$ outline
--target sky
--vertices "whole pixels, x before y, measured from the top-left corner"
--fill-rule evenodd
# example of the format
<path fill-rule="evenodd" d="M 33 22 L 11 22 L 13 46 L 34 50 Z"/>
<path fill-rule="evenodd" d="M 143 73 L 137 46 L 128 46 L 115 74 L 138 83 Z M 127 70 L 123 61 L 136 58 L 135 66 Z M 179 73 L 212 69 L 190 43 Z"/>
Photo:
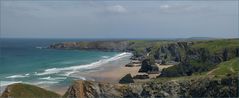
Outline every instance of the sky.
<path fill-rule="evenodd" d="M 239 38 L 238 15 L 239 1 L 235 0 L 227 1 L 220 0 L 206 1 L 193 1 L 189 0 L 177 1 L 173 0 L 169 1 L 159 1 L 151 0 L 153 1 L 133 0 L 128 1 L 126 0 L 121 1 L 105 0 L 100 0 L 96 1 L 92 0 L 85 0 L 81 1 L 75 0 L 66 1 L 62 0 L 37 0 L 33 1 L 29 0 L 15 1 L 0 0 L 0 37 L 21 38 L 178 38 L 201 37 L 228 38 Z"/>

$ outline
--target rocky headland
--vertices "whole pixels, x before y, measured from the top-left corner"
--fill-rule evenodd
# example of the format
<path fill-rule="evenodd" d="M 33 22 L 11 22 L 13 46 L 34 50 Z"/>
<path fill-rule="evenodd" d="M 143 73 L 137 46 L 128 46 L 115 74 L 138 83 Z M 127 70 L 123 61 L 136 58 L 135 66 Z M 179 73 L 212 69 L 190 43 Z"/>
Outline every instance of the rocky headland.
<path fill-rule="evenodd" d="M 141 98 L 150 97 L 165 97 L 169 96 L 186 97 L 238 97 L 238 91 L 239 53 L 239 39 L 217 39 L 219 40 L 189 41 L 160 41 L 154 40 L 144 41 L 140 40 L 120 41 L 102 41 L 80 42 L 64 42 L 51 45 L 49 48 L 58 49 L 72 49 L 89 50 L 112 51 L 133 52 L 132 61 L 138 61 L 126 65 L 126 67 L 139 67 L 141 68 L 137 71 L 144 74 L 133 76 L 129 73 L 118 82 L 120 83 L 111 83 L 92 81 L 84 81 L 80 80 L 74 82 L 63 96 L 69 98 L 90 98 L 94 97 L 96 98 L 103 97 L 101 98 L 110 97 L 143 97 Z M 160 66 L 164 66 L 166 65 L 173 65 L 160 70 Z M 148 77 L 152 74 L 156 74 L 158 76 L 154 78 Z M 144 80 L 147 79 L 147 81 L 134 81 L 137 80 Z M 9 97 L 11 96 L 3 96 L 5 93 L 2 94 L 3 97 Z"/>

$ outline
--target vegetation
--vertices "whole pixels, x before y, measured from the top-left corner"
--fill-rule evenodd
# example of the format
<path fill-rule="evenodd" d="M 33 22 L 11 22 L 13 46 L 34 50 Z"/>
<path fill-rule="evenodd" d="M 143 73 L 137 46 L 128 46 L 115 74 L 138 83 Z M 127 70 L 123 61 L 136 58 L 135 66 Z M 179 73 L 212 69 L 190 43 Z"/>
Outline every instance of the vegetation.
<path fill-rule="evenodd" d="M 212 79 L 222 79 L 222 78 L 227 78 L 228 77 L 228 75 L 232 77 L 238 77 L 238 73 L 239 73 L 239 58 L 238 57 L 237 58 L 232 59 L 228 61 L 223 62 L 215 66 L 214 69 L 208 70 L 208 71 L 204 71 L 204 72 L 196 72 L 194 74 L 190 75 L 190 76 L 184 75 L 184 76 L 180 76 L 180 75 L 178 75 L 178 73 L 177 72 L 175 72 L 176 69 L 177 71 L 181 71 L 179 70 L 180 68 L 177 67 L 170 67 L 170 68 L 168 68 L 167 70 L 171 71 L 171 72 L 175 72 L 176 75 L 173 76 L 171 77 L 158 77 L 159 78 L 153 79 L 151 80 L 151 82 L 156 82 L 157 83 L 159 82 L 159 83 L 164 83 L 164 82 L 172 81 L 173 80 L 174 81 L 196 80 L 201 78 L 208 78 L 208 76 L 211 77 Z M 195 64 L 195 65 L 201 65 L 199 63 Z M 176 75 L 178 75 L 177 77 Z M 178 76 L 180 76 L 179 78 Z M 194 64 L 193 65 L 194 65 Z M 174 68 L 175 68 L 175 69 Z M 178 68 L 178 69 L 177 69 Z M 210 75 L 210 76 L 209 75 Z"/>
<path fill-rule="evenodd" d="M 3 93 L 2 96 L 4 98 L 9 97 L 16 98 L 20 98 L 18 97 L 23 98 L 60 98 L 61 96 L 53 92 L 45 90 L 45 89 L 35 86 L 26 84 L 18 83 L 10 85 L 9 85 Z"/>
<path fill-rule="evenodd" d="M 216 68 L 209 73 L 211 75 L 223 75 L 232 74 L 236 74 L 237 75 L 239 71 L 239 58 L 235 58 L 228 61 L 224 62 L 223 62 L 217 65 L 217 68 Z"/>
<path fill-rule="evenodd" d="M 187 56 L 179 65 L 173 66 L 163 70 L 161 76 L 167 77 L 184 76 L 189 76 L 196 73 L 200 73 L 199 74 L 213 69 L 213 68 L 217 67 L 216 65 L 224 61 L 226 61 L 239 56 L 238 52 L 239 50 L 239 40 L 237 39 L 232 39 L 230 40 L 222 40 L 204 41 L 196 42 L 191 46 L 189 48 L 185 55 Z M 229 68 L 219 68 L 222 69 L 217 72 L 218 73 L 225 73 L 225 70 Z"/>
<path fill-rule="evenodd" d="M 217 53 L 222 52 L 223 49 L 227 49 L 234 50 L 234 49 L 239 47 L 239 39 L 220 39 L 222 40 L 217 40 L 205 41 L 201 41 L 196 44 L 192 45 L 192 49 L 193 48 L 197 49 L 204 48 L 210 51 L 210 53 Z"/>
<path fill-rule="evenodd" d="M 141 68 L 139 72 L 158 72 L 159 70 L 155 63 L 168 64 L 168 62 L 179 62 L 174 66 L 163 69 L 160 76 L 156 79 L 152 79 L 147 85 L 142 84 L 138 85 L 136 82 L 136 85 L 141 86 L 143 85 L 143 89 L 141 94 L 138 95 L 145 97 L 154 95 L 161 96 L 168 95 L 173 95 L 173 93 L 176 95 L 180 93 L 181 95 L 188 94 L 195 97 L 212 95 L 215 96 L 238 96 L 237 89 L 238 84 L 239 60 L 239 39 L 226 39 L 222 40 L 193 41 L 186 42 L 160 41 L 153 40 L 149 41 L 137 40 L 125 41 L 121 41 L 83 42 L 63 43 L 50 46 L 53 48 L 80 49 L 91 49 L 119 51 L 129 51 L 133 52 L 136 59 L 141 57 L 142 64 Z M 30 85 L 18 83 L 16 84 L 9 85 L 3 93 L 2 97 L 10 97 L 19 98 L 19 96 L 22 98 L 57 98 L 61 97 L 61 96 L 53 92 L 45 90 L 41 88 Z M 128 74 L 120 79 L 119 83 L 123 84 L 134 83 L 134 81 L 131 75 L 132 74 Z M 139 75 L 133 78 L 144 79 L 149 79 L 148 75 Z M 137 91 L 135 87 L 132 89 L 128 90 L 126 95 L 132 95 L 134 98 L 136 93 L 131 94 L 130 91 Z M 94 89 L 90 88 L 87 88 L 86 84 L 79 86 L 84 86 L 85 91 L 90 91 Z M 100 86 L 103 87 L 109 87 L 107 86 Z M 75 89 L 69 89 L 72 90 L 77 90 Z M 177 91 L 181 92 L 175 93 Z M 106 88 L 109 92 L 108 88 Z"/>

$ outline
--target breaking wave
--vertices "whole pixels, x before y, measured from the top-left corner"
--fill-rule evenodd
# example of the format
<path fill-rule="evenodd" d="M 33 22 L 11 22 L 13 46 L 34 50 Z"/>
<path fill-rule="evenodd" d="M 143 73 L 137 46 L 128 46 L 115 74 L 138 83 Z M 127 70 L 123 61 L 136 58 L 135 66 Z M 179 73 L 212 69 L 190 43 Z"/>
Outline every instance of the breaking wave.
<path fill-rule="evenodd" d="M 121 53 L 109 58 L 105 58 L 95 62 L 89 64 L 81 65 L 67 67 L 59 68 L 52 68 L 44 70 L 44 72 L 38 73 L 36 71 L 35 75 L 41 76 L 42 75 L 46 75 L 60 73 L 62 74 L 62 72 L 64 76 L 68 76 L 72 74 L 80 71 L 81 70 L 91 69 L 96 68 L 102 65 L 110 62 L 113 61 L 120 59 L 125 57 L 132 56 L 132 53 L 124 52 L 122 53 Z"/>
<path fill-rule="evenodd" d="M 6 77 L 7 78 L 20 78 L 29 77 L 29 74 L 19 75 L 21 74 L 17 75 L 14 75 Z"/>

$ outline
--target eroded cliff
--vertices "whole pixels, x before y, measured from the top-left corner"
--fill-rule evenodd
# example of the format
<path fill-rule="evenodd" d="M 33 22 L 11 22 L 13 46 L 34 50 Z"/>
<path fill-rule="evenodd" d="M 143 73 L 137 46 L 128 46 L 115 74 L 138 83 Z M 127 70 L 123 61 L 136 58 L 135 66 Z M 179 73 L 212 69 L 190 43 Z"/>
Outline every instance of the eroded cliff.
<path fill-rule="evenodd" d="M 142 98 L 153 97 L 169 97 L 175 96 L 180 97 L 178 96 L 185 97 L 237 97 L 238 95 L 238 78 L 234 76 L 229 76 L 231 77 L 226 77 L 219 79 L 214 78 L 216 77 L 201 77 L 185 79 L 187 78 L 186 76 L 184 79 L 180 78 L 176 78 L 172 80 L 165 81 L 157 80 L 152 80 L 151 82 L 143 83 L 121 84 L 112 84 L 99 82 L 87 81 L 76 81 L 68 90 L 65 94 L 64 97 L 69 98 L 99 98 L 126 97 L 133 98 L 138 97 Z"/>

